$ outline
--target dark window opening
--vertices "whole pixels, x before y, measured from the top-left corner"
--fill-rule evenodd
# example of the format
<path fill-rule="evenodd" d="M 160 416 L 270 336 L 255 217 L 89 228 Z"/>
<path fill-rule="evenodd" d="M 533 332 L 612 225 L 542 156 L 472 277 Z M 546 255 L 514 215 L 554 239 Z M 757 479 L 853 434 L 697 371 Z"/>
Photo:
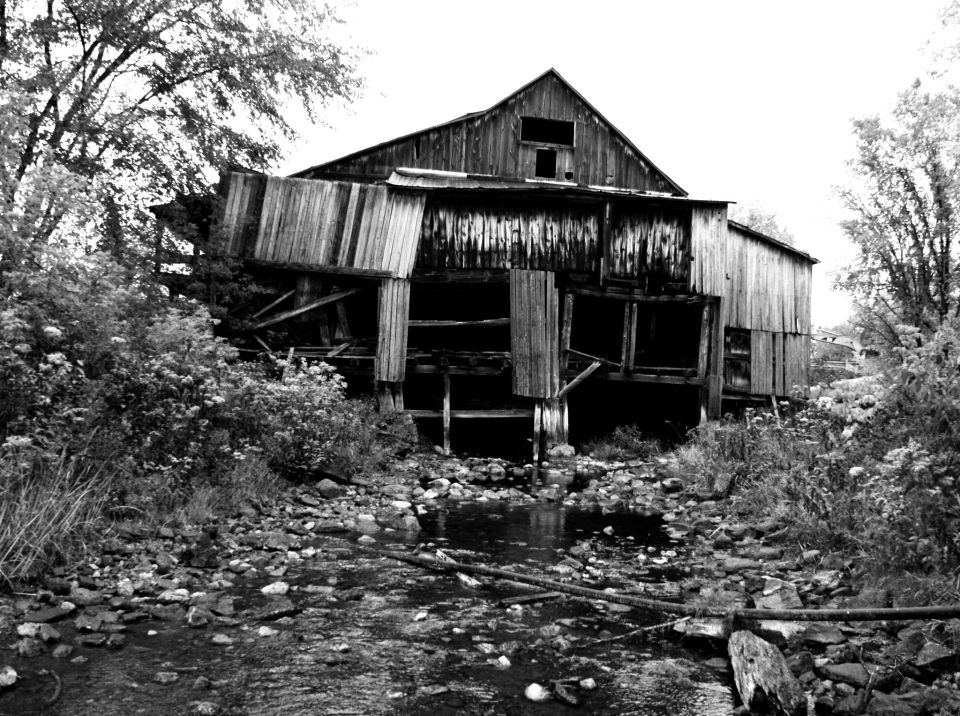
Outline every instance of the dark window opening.
<path fill-rule="evenodd" d="M 556 177 L 557 151 L 553 149 L 537 149 L 535 176 L 539 177 L 552 179 Z"/>
<path fill-rule="evenodd" d="M 574 147 L 574 122 L 566 121 L 528 117 L 521 117 L 521 141 L 552 144 Z"/>
<path fill-rule="evenodd" d="M 565 180 L 570 181 L 573 179 L 574 175 L 575 174 L 571 171 L 566 171 L 565 170 L 564 175 Z"/>

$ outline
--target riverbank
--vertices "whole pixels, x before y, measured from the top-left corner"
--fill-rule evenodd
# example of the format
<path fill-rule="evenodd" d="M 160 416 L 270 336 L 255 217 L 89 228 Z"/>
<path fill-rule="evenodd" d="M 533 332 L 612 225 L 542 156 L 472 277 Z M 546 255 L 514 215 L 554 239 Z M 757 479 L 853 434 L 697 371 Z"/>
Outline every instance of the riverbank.
<path fill-rule="evenodd" d="M 605 603 L 587 604 L 562 597 L 500 605 L 502 600 L 529 595 L 530 590 L 496 581 L 476 586 L 359 552 L 354 543 L 430 552 L 446 547 L 456 559 L 542 574 L 554 580 L 658 598 L 711 605 L 814 608 L 897 605 L 901 595 L 857 589 L 842 558 L 784 542 L 783 524 L 739 518 L 727 500 L 715 499 L 679 478 L 669 458 L 618 462 L 566 457 L 537 471 L 493 459 L 459 459 L 421 453 L 400 461 L 366 484 L 342 485 L 326 480 L 310 486 L 291 486 L 269 501 L 245 504 L 239 513 L 212 524 L 151 530 L 120 524 L 83 563 L 48 576 L 42 587 L 1 598 L 0 642 L 11 647 L 0 657 L 18 681 L 0 691 L 0 713 L 110 713 L 103 696 L 117 701 L 117 713 L 362 713 L 509 713 L 530 708 L 560 712 L 579 700 L 588 712 L 613 713 L 643 703 L 638 683 L 667 695 L 701 681 L 709 686 L 695 713 L 728 713 L 734 702 L 722 621 L 691 620 L 648 632 L 628 633 L 672 620 Z M 759 634 L 779 646 L 818 713 L 957 713 L 955 637 L 960 623 L 952 622 L 837 624 L 762 623 Z M 545 702 L 535 705 L 523 694 L 534 681 L 542 686 Z M 509 527 L 519 509 L 522 529 Z"/>

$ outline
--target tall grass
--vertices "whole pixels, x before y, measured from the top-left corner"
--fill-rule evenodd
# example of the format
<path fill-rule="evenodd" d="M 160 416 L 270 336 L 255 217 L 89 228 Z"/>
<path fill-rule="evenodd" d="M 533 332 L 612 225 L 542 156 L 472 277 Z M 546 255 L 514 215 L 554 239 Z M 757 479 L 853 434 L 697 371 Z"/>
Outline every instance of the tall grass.
<path fill-rule="evenodd" d="M 90 536 L 109 496 L 109 480 L 102 470 L 95 469 L 65 455 L 45 456 L 28 449 L 12 449 L 0 456 L 0 584 L 10 585 L 34 576 L 83 545 Z"/>

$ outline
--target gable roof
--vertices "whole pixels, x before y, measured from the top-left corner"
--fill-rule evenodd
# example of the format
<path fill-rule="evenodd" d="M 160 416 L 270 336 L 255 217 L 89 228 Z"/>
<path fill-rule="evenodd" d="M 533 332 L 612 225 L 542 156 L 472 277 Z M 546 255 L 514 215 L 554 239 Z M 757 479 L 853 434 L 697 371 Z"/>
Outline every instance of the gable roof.
<path fill-rule="evenodd" d="M 305 169 L 290 175 L 294 177 L 302 177 L 316 170 L 347 161 L 359 156 L 417 136 L 434 130 L 465 122 L 487 113 L 491 113 L 535 84 L 551 76 L 559 82 L 581 102 L 647 165 L 657 173 L 681 196 L 687 196 L 687 192 L 660 169 L 622 132 L 616 127 L 601 113 L 554 68 L 551 67 L 507 96 L 487 109 L 468 113 L 454 119 L 406 134 Z"/>
<path fill-rule="evenodd" d="M 804 258 L 812 264 L 820 263 L 820 261 L 809 254 L 791 245 L 753 229 L 748 226 L 735 221 L 728 219 L 728 227 L 733 228 L 752 237 Z"/>

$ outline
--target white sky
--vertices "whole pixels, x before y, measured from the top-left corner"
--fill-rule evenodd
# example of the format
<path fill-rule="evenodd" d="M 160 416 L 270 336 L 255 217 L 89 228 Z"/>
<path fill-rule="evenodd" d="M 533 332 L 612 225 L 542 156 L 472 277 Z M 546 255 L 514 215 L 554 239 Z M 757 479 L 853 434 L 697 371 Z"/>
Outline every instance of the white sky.
<path fill-rule="evenodd" d="M 852 253 L 837 224 L 843 214 L 832 189 L 846 180 L 845 162 L 855 152 L 850 119 L 888 111 L 900 91 L 929 66 L 924 46 L 938 28 L 937 14 L 945 0 L 811 0 L 788 2 L 769 0 L 702 0 L 645 2 L 487 0 L 469 3 L 450 0 L 358 0 L 340 11 L 348 41 L 371 52 L 359 66 L 366 83 L 365 94 L 348 108 L 331 108 L 321 117 L 328 127 L 304 127 L 302 140 L 277 171 L 286 174 L 492 105 L 552 66 L 692 197 L 754 203 L 775 214 L 796 237 L 798 246 L 821 260 L 814 270 L 813 324 L 831 327 L 847 317 L 847 298 L 830 290 L 831 275 Z"/>

